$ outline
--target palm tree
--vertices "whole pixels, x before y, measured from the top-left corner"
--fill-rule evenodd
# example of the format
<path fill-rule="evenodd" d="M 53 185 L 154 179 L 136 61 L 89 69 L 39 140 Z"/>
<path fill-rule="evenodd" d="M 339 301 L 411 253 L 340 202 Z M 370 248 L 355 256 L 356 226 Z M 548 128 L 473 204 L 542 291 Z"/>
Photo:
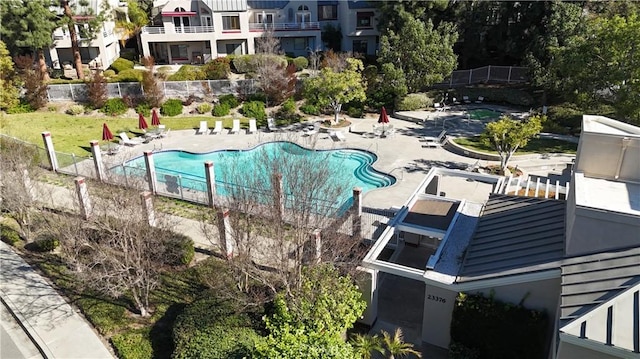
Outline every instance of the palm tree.
<path fill-rule="evenodd" d="M 378 335 L 370 335 L 356 334 L 352 337 L 350 342 L 356 353 L 363 359 L 371 359 L 374 352 L 377 352 L 383 355 L 385 352 L 381 339 Z"/>
<path fill-rule="evenodd" d="M 394 359 L 396 355 L 399 357 L 404 357 L 410 354 L 412 354 L 421 359 L 421 353 L 413 349 L 413 344 L 404 342 L 403 336 L 401 328 L 397 328 L 392 337 L 387 331 L 382 331 L 383 336 L 382 341 L 386 349 L 389 359 Z"/>

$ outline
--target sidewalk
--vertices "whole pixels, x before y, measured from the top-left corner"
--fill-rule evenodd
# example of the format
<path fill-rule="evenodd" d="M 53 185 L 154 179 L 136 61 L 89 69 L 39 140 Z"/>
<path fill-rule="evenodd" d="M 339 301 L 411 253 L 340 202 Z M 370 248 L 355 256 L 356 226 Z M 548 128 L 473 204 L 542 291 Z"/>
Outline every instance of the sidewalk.
<path fill-rule="evenodd" d="M 93 358 L 115 358 L 100 337 L 84 319 L 31 267 L 5 243 L 0 242 L 0 264 L 2 268 L 0 276 L 0 295 L 12 313 L 18 318 L 29 337 L 44 357 L 49 358 Z"/>

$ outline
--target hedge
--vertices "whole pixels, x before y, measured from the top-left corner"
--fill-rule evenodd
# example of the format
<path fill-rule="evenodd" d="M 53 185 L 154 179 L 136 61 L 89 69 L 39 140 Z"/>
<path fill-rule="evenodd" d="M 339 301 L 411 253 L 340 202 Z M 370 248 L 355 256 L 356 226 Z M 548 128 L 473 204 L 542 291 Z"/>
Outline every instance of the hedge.
<path fill-rule="evenodd" d="M 398 102 L 397 109 L 400 111 L 411 111 L 425 108 L 430 106 L 433 104 L 433 100 L 423 93 L 412 93 L 414 94 L 409 94 L 403 98 Z"/>
<path fill-rule="evenodd" d="M 183 106 L 182 101 L 179 99 L 169 99 L 163 103 L 160 110 L 161 114 L 167 116 L 176 116 L 182 114 Z"/>
<path fill-rule="evenodd" d="M 266 118 L 265 105 L 263 102 L 257 101 L 252 101 L 244 104 L 241 109 L 240 112 L 247 117 L 256 119 L 260 122 Z"/>
<path fill-rule="evenodd" d="M 140 329 L 135 329 L 115 335 L 110 339 L 116 351 L 118 357 L 122 359 L 150 359 L 154 357 L 153 350 L 149 336 L 149 328 L 144 328 Z"/>
<path fill-rule="evenodd" d="M 104 113 L 111 116 L 116 116 L 124 114 L 128 110 L 127 106 L 122 98 L 111 98 L 106 101 L 104 106 L 100 110 Z"/>
<path fill-rule="evenodd" d="M 456 300 L 451 325 L 451 338 L 450 355 L 451 359 L 467 358 L 470 353 L 477 353 L 477 359 L 509 359 L 513 358 L 530 359 L 542 358 L 546 356 L 548 323 L 547 313 L 525 308 L 521 305 L 516 305 L 495 300 L 492 296 L 470 295 L 461 293 Z"/>
<path fill-rule="evenodd" d="M 219 103 L 222 104 L 227 104 L 230 108 L 234 108 L 238 107 L 240 103 L 236 96 L 233 94 L 226 94 L 219 97 Z"/>
<path fill-rule="evenodd" d="M 117 73 L 119 73 L 126 70 L 135 68 L 134 67 L 134 62 L 121 57 L 117 59 L 111 64 L 110 69 L 114 70 Z"/>

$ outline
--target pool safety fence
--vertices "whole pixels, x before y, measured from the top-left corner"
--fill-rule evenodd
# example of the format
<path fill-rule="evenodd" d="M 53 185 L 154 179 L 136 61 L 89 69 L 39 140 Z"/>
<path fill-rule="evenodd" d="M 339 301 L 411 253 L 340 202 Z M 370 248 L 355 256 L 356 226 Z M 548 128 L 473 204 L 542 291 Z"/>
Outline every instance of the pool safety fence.
<path fill-rule="evenodd" d="M 432 85 L 435 87 L 450 87 L 483 83 L 521 83 L 529 81 L 528 73 L 529 69 L 526 67 L 502 66 L 490 66 L 492 65 L 478 68 L 465 70 L 459 70 L 453 71 L 450 77 L 439 83 Z"/>
<path fill-rule="evenodd" d="M 192 95 L 201 98 L 205 98 L 212 95 L 218 96 L 231 93 L 235 94 L 239 93 L 248 94 L 256 93 L 257 85 L 254 79 L 247 80 L 212 80 L 190 81 L 168 81 L 160 82 L 159 86 L 165 98 L 176 98 L 185 99 Z M 49 102 L 66 101 L 86 102 L 88 99 L 88 88 L 86 84 L 57 84 L 48 86 L 47 93 Z M 139 97 L 143 96 L 143 88 L 141 83 L 135 82 L 126 82 L 122 83 L 107 83 L 107 98 Z"/>
<path fill-rule="evenodd" d="M 58 167 L 57 172 L 75 176 L 81 176 L 91 178 L 97 178 L 94 162 L 90 156 L 81 156 L 70 153 L 60 152 L 56 151 L 55 154 L 57 159 Z"/>

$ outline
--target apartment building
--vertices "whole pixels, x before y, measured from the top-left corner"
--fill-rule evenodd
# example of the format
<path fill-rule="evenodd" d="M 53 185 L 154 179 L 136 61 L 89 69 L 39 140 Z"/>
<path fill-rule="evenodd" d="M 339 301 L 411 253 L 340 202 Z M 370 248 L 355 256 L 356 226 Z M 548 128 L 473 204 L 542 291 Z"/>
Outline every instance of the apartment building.
<path fill-rule="evenodd" d="M 143 29 L 141 36 L 143 56 L 153 55 L 158 63 L 178 64 L 185 63 L 204 63 L 219 56 L 250 54 L 255 53 L 256 43 L 269 30 L 280 40 L 282 50 L 290 56 L 307 56 L 310 52 L 325 49 L 321 40 L 323 26 L 330 24 L 341 27 L 343 33 L 342 50 L 374 54 L 377 48 L 377 36 L 375 10 L 370 4 L 364 1 L 290 1 L 286 0 L 266 1 L 236 0 L 163 0 L 154 2 L 154 16 L 151 24 Z"/>
<path fill-rule="evenodd" d="M 120 49 L 119 38 L 114 21 L 106 21 L 101 24 L 100 28 L 96 30 L 94 39 L 87 38 L 88 31 L 83 31 L 82 27 L 87 25 L 82 22 L 89 17 L 98 14 L 102 11 L 105 4 L 109 6 L 113 20 L 119 17 L 127 17 L 126 1 L 116 0 L 88 0 L 86 6 L 77 4 L 74 10 L 74 14 L 84 14 L 74 17 L 77 22 L 75 26 L 79 44 L 82 62 L 92 68 L 98 68 L 107 69 L 120 55 Z M 70 34 L 67 27 L 63 26 L 53 32 L 53 45 L 44 55 L 53 68 L 59 69 L 65 66 L 72 66 L 74 62 Z M 64 13 L 62 7 L 52 7 L 53 11 L 60 15 Z"/>

